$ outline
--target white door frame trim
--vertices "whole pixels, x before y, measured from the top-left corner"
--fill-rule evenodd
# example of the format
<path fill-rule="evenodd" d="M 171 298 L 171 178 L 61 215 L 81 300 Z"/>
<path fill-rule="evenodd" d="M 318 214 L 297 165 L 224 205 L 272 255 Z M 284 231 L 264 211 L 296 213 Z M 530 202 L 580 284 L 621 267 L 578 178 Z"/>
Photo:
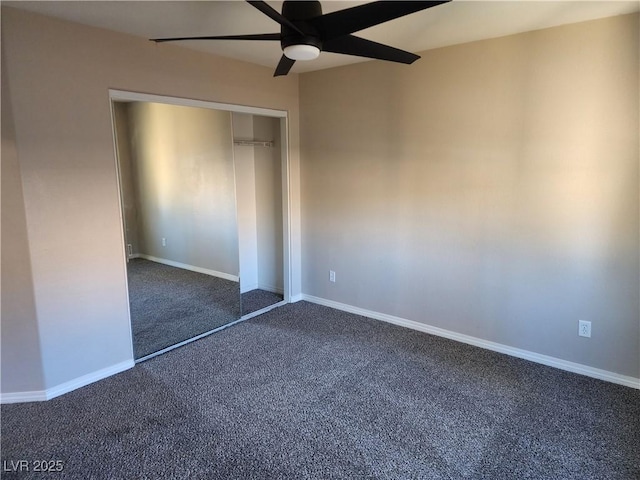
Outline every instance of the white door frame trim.
<path fill-rule="evenodd" d="M 268 108 L 231 104 L 209 101 L 170 96 L 142 93 L 113 89 L 109 89 L 109 97 L 111 101 L 134 101 L 160 103 L 173 105 L 222 110 L 239 113 L 243 113 L 280 118 L 288 118 L 288 112 L 284 110 L 268 109 Z"/>

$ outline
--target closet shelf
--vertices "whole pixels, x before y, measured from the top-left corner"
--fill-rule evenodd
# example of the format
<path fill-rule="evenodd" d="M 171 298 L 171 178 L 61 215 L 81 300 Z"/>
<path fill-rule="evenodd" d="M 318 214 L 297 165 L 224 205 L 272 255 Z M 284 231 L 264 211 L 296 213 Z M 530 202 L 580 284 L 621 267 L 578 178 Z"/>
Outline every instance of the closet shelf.
<path fill-rule="evenodd" d="M 275 142 L 271 141 L 248 140 L 238 139 L 234 139 L 234 145 L 243 146 L 250 146 L 273 147 Z"/>

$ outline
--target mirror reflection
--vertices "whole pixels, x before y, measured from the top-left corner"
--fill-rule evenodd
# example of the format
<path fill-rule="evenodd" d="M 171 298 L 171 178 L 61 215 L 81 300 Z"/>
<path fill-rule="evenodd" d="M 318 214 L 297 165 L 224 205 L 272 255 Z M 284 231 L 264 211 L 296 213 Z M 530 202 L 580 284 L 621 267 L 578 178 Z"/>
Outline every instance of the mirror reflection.
<path fill-rule="evenodd" d="M 113 104 L 115 135 L 122 204 L 134 356 L 139 360 L 238 320 L 244 315 L 255 314 L 284 301 L 284 197 L 283 166 L 286 158 L 285 123 L 283 118 L 142 101 L 116 100 Z"/>
<path fill-rule="evenodd" d="M 135 359 L 139 359 L 236 320 L 241 317 L 239 270 L 238 230 L 235 192 L 234 153 L 231 112 L 147 102 L 114 102 L 114 118 L 122 202 L 132 329 Z"/>

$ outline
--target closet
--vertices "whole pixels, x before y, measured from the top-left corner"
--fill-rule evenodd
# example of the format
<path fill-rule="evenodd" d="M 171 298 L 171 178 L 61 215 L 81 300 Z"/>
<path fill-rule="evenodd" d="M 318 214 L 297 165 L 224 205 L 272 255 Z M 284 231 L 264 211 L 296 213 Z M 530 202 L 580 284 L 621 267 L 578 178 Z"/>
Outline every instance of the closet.
<path fill-rule="evenodd" d="M 112 106 L 123 224 L 123 248 L 126 261 L 134 358 L 141 361 L 217 331 L 240 320 L 256 315 L 287 301 L 288 261 L 287 204 L 286 116 L 265 115 L 239 107 L 190 101 L 185 106 L 181 100 L 122 92 L 112 93 Z"/>

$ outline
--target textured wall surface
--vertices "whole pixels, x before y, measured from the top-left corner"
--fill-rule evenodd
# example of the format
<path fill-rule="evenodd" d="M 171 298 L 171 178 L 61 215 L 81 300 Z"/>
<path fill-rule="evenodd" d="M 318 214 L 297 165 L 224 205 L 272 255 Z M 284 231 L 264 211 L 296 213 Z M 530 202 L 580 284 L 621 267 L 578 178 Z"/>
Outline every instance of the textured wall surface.
<path fill-rule="evenodd" d="M 1 342 L 1 392 L 43 391 L 44 382 L 31 268 L 21 175 L 16 144 L 9 91 L 3 52 L 2 63 L 2 72 L 1 171 L 1 223 L 2 227 L 1 250 L 1 313 L 2 321 L 0 338 Z"/>
<path fill-rule="evenodd" d="M 323 298 L 637 378 L 640 372 L 639 256 L 639 105 L 638 14 L 593 21 L 423 52 L 421 60 L 410 66 L 372 62 L 301 75 L 300 84 L 302 166 L 303 292 Z M 592 339 L 577 337 L 578 319 L 592 321 Z M 337 273 L 337 283 L 327 282 L 330 268 Z"/>

